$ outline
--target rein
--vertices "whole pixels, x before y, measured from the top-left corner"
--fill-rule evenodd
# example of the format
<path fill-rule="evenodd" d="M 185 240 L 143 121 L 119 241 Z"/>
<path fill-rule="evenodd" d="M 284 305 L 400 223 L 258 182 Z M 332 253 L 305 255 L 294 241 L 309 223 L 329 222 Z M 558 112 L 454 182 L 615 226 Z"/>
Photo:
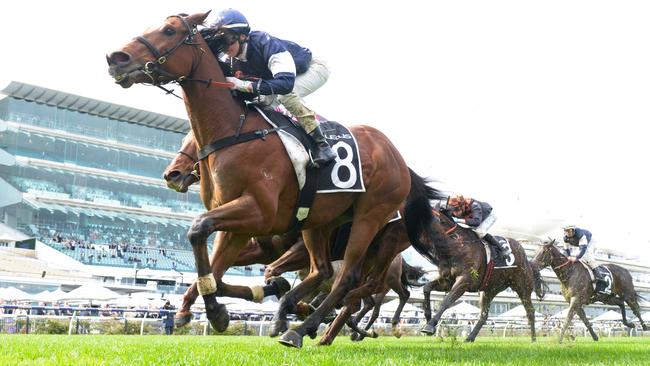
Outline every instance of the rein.
<path fill-rule="evenodd" d="M 567 261 L 560 265 L 556 267 L 553 268 L 555 269 L 560 269 L 573 262 L 569 261 L 571 260 L 567 260 Z"/>

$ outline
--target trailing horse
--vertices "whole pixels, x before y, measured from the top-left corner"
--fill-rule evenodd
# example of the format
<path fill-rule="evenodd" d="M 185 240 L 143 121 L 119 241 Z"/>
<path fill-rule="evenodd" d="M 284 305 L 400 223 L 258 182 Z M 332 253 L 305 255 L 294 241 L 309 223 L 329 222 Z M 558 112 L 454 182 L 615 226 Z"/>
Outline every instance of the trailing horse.
<path fill-rule="evenodd" d="M 626 319 L 625 306 L 626 302 L 640 322 L 643 330 L 650 330 L 642 319 L 638 301 L 642 297 L 635 291 L 631 275 L 628 270 L 615 264 L 603 264 L 612 275 L 611 294 L 605 294 L 596 292 L 592 285 L 591 277 L 587 268 L 580 261 L 571 262 L 555 245 L 555 240 L 540 245 L 532 262 L 535 267 L 539 269 L 551 266 L 557 277 L 561 281 L 563 295 L 570 305 L 565 322 L 561 331 L 559 342 L 561 343 L 565 333 L 573 318 L 577 314 L 589 331 L 594 341 L 598 341 L 598 336 L 594 331 L 584 311 L 583 306 L 596 302 L 619 306 L 622 314 L 622 321 L 627 327 L 634 328 L 634 324 Z"/>
<path fill-rule="evenodd" d="M 439 221 L 432 224 L 438 234 L 437 239 L 434 243 L 439 276 L 423 287 L 424 295 L 425 316 L 428 322 L 421 332 L 431 335 L 435 333 L 436 327 L 445 310 L 453 304 L 466 292 L 480 292 L 480 301 L 481 311 L 479 319 L 466 339 L 467 342 L 473 342 L 487 319 L 491 302 L 496 295 L 509 287 L 517 293 L 526 311 L 531 333 L 531 341 L 536 341 L 534 309 L 531 299 L 531 294 L 534 289 L 540 299 L 544 296 L 545 286 L 539 273 L 528 261 L 523 247 L 515 239 L 507 239 L 504 245 L 510 248 L 509 259 L 511 265 L 500 269 L 493 268 L 493 262 L 488 264 L 486 250 L 483 244 L 475 232 L 468 228 L 461 227 L 452 220 L 445 211 L 436 214 Z M 430 291 L 447 292 L 435 315 L 431 318 Z"/>

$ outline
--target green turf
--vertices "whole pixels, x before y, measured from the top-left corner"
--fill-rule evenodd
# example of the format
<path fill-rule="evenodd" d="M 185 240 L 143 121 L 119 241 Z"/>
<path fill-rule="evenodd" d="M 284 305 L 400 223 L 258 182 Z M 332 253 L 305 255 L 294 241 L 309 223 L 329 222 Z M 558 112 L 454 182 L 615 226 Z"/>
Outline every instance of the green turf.
<path fill-rule="evenodd" d="M 276 340 L 264 337 L 211 336 L 114 336 L 104 335 L 94 336 L 82 335 L 72 336 L 50 335 L 0 335 L 0 365 L 221 365 L 413 365 L 417 364 L 438 365 L 458 364 L 467 365 L 576 365 L 650 365 L 650 338 L 603 338 L 598 343 L 584 337 L 559 345 L 556 338 L 543 338 L 533 345 L 525 338 L 479 338 L 474 344 L 466 344 L 454 338 L 416 337 L 398 339 L 387 337 L 366 340 L 355 344 L 340 336 L 332 347 L 320 347 L 306 337 L 305 346 L 300 350 L 287 348 L 278 344 Z"/>

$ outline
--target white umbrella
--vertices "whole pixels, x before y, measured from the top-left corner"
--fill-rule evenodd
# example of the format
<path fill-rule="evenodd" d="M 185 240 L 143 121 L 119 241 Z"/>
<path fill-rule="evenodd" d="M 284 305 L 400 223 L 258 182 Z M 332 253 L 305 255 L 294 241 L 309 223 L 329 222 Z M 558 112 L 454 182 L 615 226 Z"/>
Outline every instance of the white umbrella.
<path fill-rule="evenodd" d="M 496 318 L 501 319 L 518 319 L 527 318 L 527 314 L 525 309 L 523 305 L 519 305 L 497 316 Z M 536 312 L 535 313 L 535 317 L 538 318 L 542 317 L 542 315 Z"/>
<path fill-rule="evenodd" d="M 106 300 L 113 299 L 121 297 L 121 295 L 111 290 L 99 285 L 90 283 L 81 286 L 63 295 L 59 300 Z"/>
<path fill-rule="evenodd" d="M 399 299 L 395 299 L 381 305 L 381 312 L 384 313 L 384 312 L 389 313 L 394 313 L 399 305 L 400 300 Z M 402 313 L 415 312 L 423 312 L 423 310 L 407 302 L 404 306 L 402 312 Z"/>
<path fill-rule="evenodd" d="M 481 311 L 479 308 L 468 303 L 464 301 L 452 307 L 447 309 L 442 317 L 448 317 L 454 314 L 459 317 L 470 315 L 478 315 Z"/>
<path fill-rule="evenodd" d="M 22 300 L 32 300 L 34 299 L 33 295 L 27 293 L 17 288 L 13 287 L 9 287 L 7 288 L 0 288 L 0 299 L 7 301 Z"/>
<path fill-rule="evenodd" d="M 614 321 L 618 321 L 622 320 L 622 316 L 621 314 L 617 312 L 612 310 L 608 310 L 607 312 L 601 314 L 592 320 L 595 322 Z"/>
<path fill-rule="evenodd" d="M 551 319 L 566 319 L 566 318 L 568 314 L 569 308 L 567 308 L 551 316 Z"/>

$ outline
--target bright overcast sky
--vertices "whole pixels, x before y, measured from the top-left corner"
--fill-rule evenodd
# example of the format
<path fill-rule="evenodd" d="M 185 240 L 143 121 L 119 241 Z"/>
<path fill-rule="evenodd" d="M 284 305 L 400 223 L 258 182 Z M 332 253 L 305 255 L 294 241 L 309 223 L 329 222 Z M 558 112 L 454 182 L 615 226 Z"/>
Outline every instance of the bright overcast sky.
<path fill-rule="evenodd" d="M 166 15 L 214 10 L 208 21 L 223 7 L 233 6 L 246 14 L 253 29 L 264 30 L 276 36 L 298 42 L 328 62 L 332 71 L 329 82 L 307 101 L 317 112 L 348 125 L 367 124 L 381 129 L 391 138 L 417 173 L 436 179 L 438 187 L 450 192 L 461 192 L 494 205 L 499 227 L 538 232 L 554 229 L 550 234 L 560 238 L 562 224 L 571 223 L 590 230 L 602 245 L 650 258 L 648 160 L 650 153 L 646 123 L 650 120 L 650 3 L 646 1 L 408 1 L 390 2 L 364 1 L 120 1 L 97 2 L 20 0 L 0 2 L 0 34 L 3 50 L 0 65 L 0 88 L 14 80 L 161 113 L 186 118 L 182 103 L 155 88 L 139 86 L 124 91 L 108 77 L 105 56 L 150 26 L 160 24 Z"/>

